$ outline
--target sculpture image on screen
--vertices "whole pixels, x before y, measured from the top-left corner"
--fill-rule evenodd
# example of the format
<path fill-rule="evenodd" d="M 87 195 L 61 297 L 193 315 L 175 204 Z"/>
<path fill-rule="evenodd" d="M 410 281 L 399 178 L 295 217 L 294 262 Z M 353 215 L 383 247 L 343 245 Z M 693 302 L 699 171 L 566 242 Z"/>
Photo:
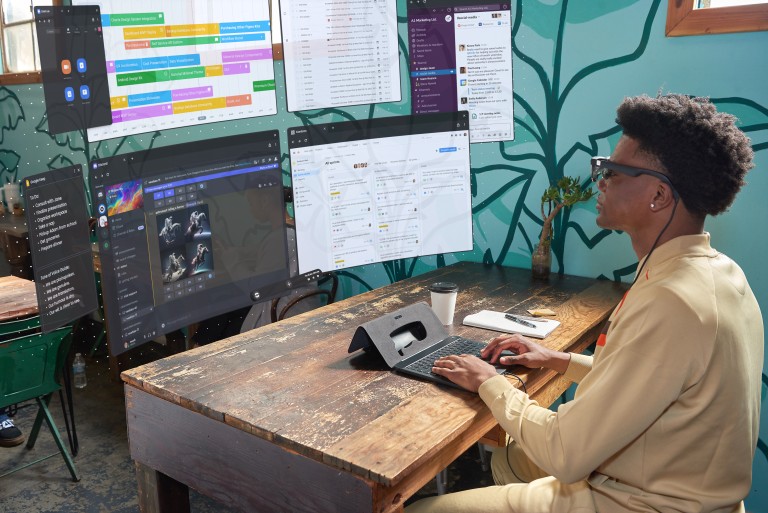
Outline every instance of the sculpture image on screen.
<path fill-rule="evenodd" d="M 403 258 L 471 250 L 473 245 L 472 228 L 468 118 L 467 111 L 449 113 L 393 117 L 290 128 L 288 133 L 294 201 L 299 272 L 303 273 L 315 269 L 327 271 Z"/>
<path fill-rule="evenodd" d="M 207 318 L 253 304 L 250 293 L 289 278 L 289 271 L 284 199 L 280 165 L 279 137 L 276 130 L 164 147 L 97 160 L 91 162 L 91 183 L 95 209 L 103 219 L 97 228 L 102 269 L 102 283 L 111 354 L 117 354 L 161 335 Z"/>

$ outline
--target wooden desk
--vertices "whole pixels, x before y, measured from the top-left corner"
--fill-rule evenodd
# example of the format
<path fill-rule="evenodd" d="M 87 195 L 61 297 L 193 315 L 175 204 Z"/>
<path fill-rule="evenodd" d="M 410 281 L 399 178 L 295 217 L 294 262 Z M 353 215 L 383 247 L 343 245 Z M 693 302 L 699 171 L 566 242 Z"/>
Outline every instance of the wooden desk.
<path fill-rule="evenodd" d="M 479 396 L 391 373 L 377 356 L 360 352 L 348 355 L 347 348 L 357 325 L 417 301 L 429 301 L 428 284 L 437 281 L 452 281 L 461 285 L 454 323 L 448 332 L 480 340 L 490 340 L 494 332 L 460 325 L 465 315 L 487 308 L 521 313 L 528 308 L 549 307 L 558 312 L 562 325 L 543 342 L 554 349 L 581 351 L 595 341 L 606 319 L 626 288 L 618 283 L 557 275 L 545 283 L 532 282 L 529 270 L 461 263 L 344 300 L 318 310 L 124 372 L 128 430 L 131 456 L 136 462 L 141 512 L 189 511 L 188 486 L 242 511 L 277 512 L 399 512 L 407 499 L 497 424 Z M 570 383 L 552 371 L 517 369 L 532 396 L 547 406 L 565 390 Z"/>
<path fill-rule="evenodd" d="M 37 315 L 39 311 L 36 293 L 35 282 L 14 276 L 0 277 L 0 322 L 13 320 L 31 315 Z"/>

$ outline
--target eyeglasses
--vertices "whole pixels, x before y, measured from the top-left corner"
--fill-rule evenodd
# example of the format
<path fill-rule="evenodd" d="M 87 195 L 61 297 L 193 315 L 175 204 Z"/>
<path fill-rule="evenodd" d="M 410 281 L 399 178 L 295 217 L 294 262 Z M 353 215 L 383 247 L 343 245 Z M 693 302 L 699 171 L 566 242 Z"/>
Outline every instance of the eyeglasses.
<path fill-rule="evenodd" d="M 674 198 L 678 200 L 679 196 L 674 186 L 668 176 L 657 171 L 647 169 L 624 165 L 613 162 L 607 157 L 593 157 L 591 160 L 591 178 L 593 182 L 597 182 L 601 179 L 608 179 L 618 173 L 633 177 L 644 175 L 652 176 L 667 184 L 672 190 Z"/>

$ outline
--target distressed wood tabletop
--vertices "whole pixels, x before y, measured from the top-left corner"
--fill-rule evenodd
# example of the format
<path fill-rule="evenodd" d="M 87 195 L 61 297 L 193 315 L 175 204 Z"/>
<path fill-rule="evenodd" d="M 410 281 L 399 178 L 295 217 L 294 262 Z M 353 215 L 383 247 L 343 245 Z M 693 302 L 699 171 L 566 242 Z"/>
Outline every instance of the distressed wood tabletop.
<path fill-rule="evenodd" d="M 422 467 L 472 427 L 475 441 L 496 424 L 477 394 L 446 388 L 390 372 L 378 356 L 360 351 L 349 355 L 347 349 L 356 328 L 362 323 L 418 301 L 429 302 L 428 284 L 438 281 L 451 281 L 460 285 L 454 322 L 448 333 L 486 342 L 496 335 L 491 331 L 460 325 L 464 316 L 485 309 L 523 314 L 532 308 L 551 308 L 562 323 L 542 344 L 557 350 L 582 349 L 596 340 L 602 325 L 626 288 L 620 284 L 570 276 L 552 276 L 548 282 L 533 281 L 528 270 L 469 263 L 460 263 L 337 302 L 317 310 L 124 372 L 121 376 L 127 385 L 270 442 L 285 449 L 389 487 L 407 478 L 414 469 Z M 545 384 L 558 377 L 554 373 L 517 367 L 513 369 L 527 384 L 528 392 L 535 397 Z M 542 403 L 551 403 L 556 397 L 544 397 Z"/>
<path fill-rule="evenodd" d="M 14 276 L 0 277 L 0 321 L 8 321 L 36 314 L 40 311 L 39 310 L 36 293 L 35 282 Z"/>

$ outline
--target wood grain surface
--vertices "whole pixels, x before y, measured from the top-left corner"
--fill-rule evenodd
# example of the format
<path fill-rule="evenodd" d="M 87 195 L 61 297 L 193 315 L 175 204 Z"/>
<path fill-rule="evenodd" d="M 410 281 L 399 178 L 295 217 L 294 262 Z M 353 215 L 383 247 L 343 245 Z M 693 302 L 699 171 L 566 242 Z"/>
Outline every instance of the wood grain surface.
<path fill-rule="evenodd" d="M 484 342 L 494 338 L 496 332 L 460 325 L 463 318 L 484 308 L 521 314 L 532 308 L 551 308 L 562 325 L 541 343 L 554 349 L 581 351 L 595 341 L 605 321 L 627 287 L 616 283 L 569 276 L 552 276 L 548 282 L 533 281 L 529 270 L 460 263 L 369 292 L 261 328 L 124 372 L 127 393 L 133 387 L 170 409 L 177 408 L 248 435 L 245 439 L 261 444 L 265 442 L 279 450 L 344 472 L 372 486 L 376 511 L 398 511 L 403 501 L 497 424 L 477 394 L 443 387 L 391 372 L 378 354 L 346 351 L 356 328 L 362 323 L 418 301 L 429 302 L 428 284 L 438 281 L 452 281 L 460 285 L 454 323 L 447 332 Z M 526 385 L 529 394 L 545 406 L 553 402 L 570 383 L 553 372 L 512 367 Z M 135 439 L 131 438 L 131 454 L 148 454 Z M 219 449 L 201 446 L 200 452 Z"/>
<path fill-rule="evenodd" d="M 8 321 L 25 317 L 31 315 L 37 314 L 39 310 L 36 293 L 35 282 L 14 276 L 0 277 L 0 321 Z"/>

